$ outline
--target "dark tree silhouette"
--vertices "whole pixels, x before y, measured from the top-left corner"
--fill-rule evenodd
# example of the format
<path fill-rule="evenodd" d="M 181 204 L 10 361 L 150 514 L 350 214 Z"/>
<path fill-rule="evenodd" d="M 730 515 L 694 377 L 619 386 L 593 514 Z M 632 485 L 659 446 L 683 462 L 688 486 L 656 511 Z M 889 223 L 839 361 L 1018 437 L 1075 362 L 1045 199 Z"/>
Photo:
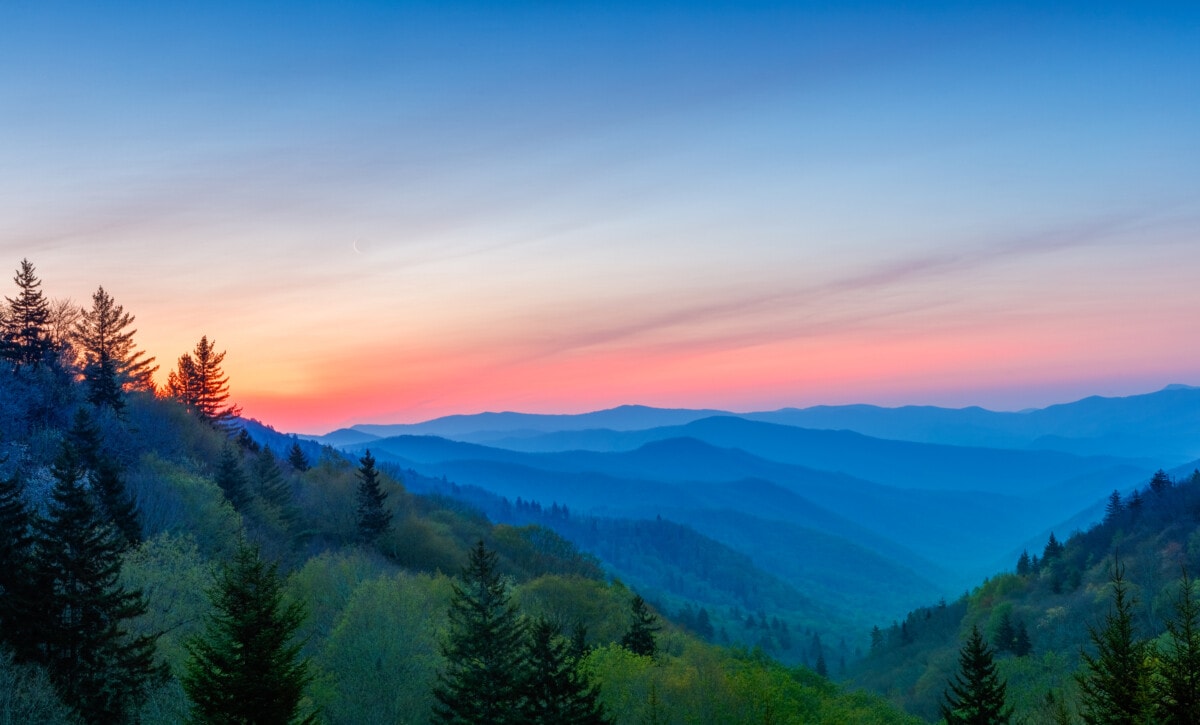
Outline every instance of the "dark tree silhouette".
<path fill-rule="evenodd" d="M 579 725 L 603 725 L 609 722 L 598 699 L 598 691 L 577 668 L 570 641 L 561 636 L 560 628 L 544 618 L 538 618 L 530 627 L 526 658 L 528 677 L 524 685 L 526 700 L 524 721 L 531 724 L 546 725 L 574 724 Z"/>
<path fill-rule="evenodd" d="M 3 349 L 4 357 L 20 365 L 37 365 L 47 358 L 53 347 L 48 333 L 49 305 L 40 289 L 41 281 L 36 275 L 34 266 L 27 259 L 23 259 L 13 279 L 19 289 L 16 298 L 6 298 L 8 309 L 4 322 Z"/>
<path fill-rule="evenodd" d="M 1158 677 L 1154 680 L 1158 720 L 1163 723 L 1171 725 L 1182 725 L 1186 723 L 1200 723 L 1200 603 L 1196 599 L 1192 581 L 1184 568 L 1179 585 L 1179 592 L 1174 603 L 1174 616 L 1165 621 L 1169 641 L 1158 654 L 1159 658 Z"/>
<path fill-rule="evenodd" d="M 94 295 L 92 309 L 82 309 L 74 329 L 74 341 L 80 357 L 79 361 L 87 390 L 87 398 L 91 404 L 119 409 L 124 406 L 124 390 L 154 390 L 152 375 L 158 369 L 152 357 L 146 358 L 143 351 L 134 351 L 133 337 L 137 329 L 129 329 L 135 318 L 123 310 L 101 286 Z"/>
<path fill-rule="evenodd" d="M 440 650 L 447 661 L 445 670 L 438 673 L 434 694 L 438 702 L 434 706 L 433 722 L 446 724 L 489 723 L 504 725 L 524 722 L 526 664 L 524 648 L 525 626 L 510 599 L 508 589 L 497 569 L 497 556 L 480 541 L 469 551 L 469 559 L 453 589 L 449 612 L 449 629 Z"/>
<path fill-rule="evenodd" d="M 1006 706 L 1006 684 L 1000 678 L 996 670 L 993 651 L 984 640 L 977 626 L 973 626 L 971 633 L 959 654 L 959 671 L 950 682 L 940 709 L 947 725 L 1003 725 L 1010 721 L 1013 708 Z"/>
<path fill-rule="evenodd" d="M 388 495 L 382 488 L 379 471 L 375 467 L 375 460 L 367 449 L 360 461 L 360 466 L 357 472 L 359 480 L 357 491 L 357 506 L 358 528 L 361 539 L 368 543 L 374 543 L 391 528 L 392 513 L 386 509 L 384 503 Z"/>
<path fill-rule="evenodd" d="M 222 449 L 214 475 L 214 481 L 221 489 L 234 508 L 240 511 L 244 509 L 250 500 L 249 484 L 241 463 L 241 457 L 237 449 L 232 444 L 226 444 Z"/>
<path fill-rule="evenodd" d="M 0 480 L 0 639 L 12 648 L 18 660 L 25 661 L 35 658 L 37 647 L 37 634 L 35 630 L 43 597 L 37 586 L 33 557 L 32 512 L 24 500 L 24 485 L 18 473 L 14 472 L 11 476 Z"/>
<path fill-rule="evenodd" d="M 1096 650 L 1095 656 L 1085 650 L 1080 653 L 1083 667 L 1075 676 L 1080 688 L 1082 710 L 1081 715 L 1085 722 L 1091 724 L 1124 723 L 1140 723 L 1146 721 L 1151 713 L 1151 669 L 1146 660 L 1147 644 L 1136 638 L 1134 628 L 1134 600 L 1129 594 L 1124 578 L 1124 567 L 1115 561 L 1111 579 L 1113 594 L 1112 606 L 1101 629 L 1088 625 L 1089 635 Z"/>
<path fill-rule="evenodd" d="M 204 633 L 190 640 L 186 646 L 191 656 L 182 679 L 184 689 L 194 706 L 192 716 L 194 722 L 214 725 L 232 723 L 283 725 L 316 722 L 316 713 L 301 714 L 301 703 L 305 688 L 312 679 L 308 661 L 300 657 L 301 644 L 293 641 L 294 633 L 305 618 L 303 603 L 285 604 L 276 565 L 264 563 L 257 550 L 243 542 L 229 564 L 222 568 L 209 595 L 215 610 L 207 619 Z"/>
<path fill-rule="evenodd" d="M 308 470 L 310 466 L 309 462 L 298 442 L 293 444 L 289 450 L 287 459 L 290 466 L 297 472 L 303 472 Z"/>
<path fill-rule="evenodd" d="M 639 595 L 635 595 L 631 601 L 631 612 L 632 618 L 631 625 L 622 638 L 621 645 L 635 654 L 651 657 L 655 656 L 657 652 L 656 634 L 661 628 L 657 615 L 650 611 L 643 598 Z"/>
<path fill-rule="evenodd" d="M 151 686 L 165 674 L 163 669 L 154 665 L 154 637 L 130 637 L 123 625 L 146 612 L 146 604 L 139 591 L 128 591 L 120 585 L 121 553 L 126 544 L 102 514 L 83 485 L 84 470 L 73 446 L 67 443 L 52 469 L 55 481 L 45 519 L 36 521 L 35 559 L 49 597 L 43 604 L 40 636 L 41 659 L 64 702 L 89 722 L 119 722 L 135 711 Z"/>
<path fill-rule="evenodd" d="M 183 403 L 191 413 L 221 430 L 230 431 L 233 426 L 233 420 L 242 412 L 238 406 L 227 403 L 229 397 L 228 386 L 229 380 L 220 367 L 227 352 L 215 352 L 215 343 L 209 343 L 207 336 L 203 336 L 191 353 L 186 353 L 179 358 L 176 370 L 168 374 L 167 393 Z"/>

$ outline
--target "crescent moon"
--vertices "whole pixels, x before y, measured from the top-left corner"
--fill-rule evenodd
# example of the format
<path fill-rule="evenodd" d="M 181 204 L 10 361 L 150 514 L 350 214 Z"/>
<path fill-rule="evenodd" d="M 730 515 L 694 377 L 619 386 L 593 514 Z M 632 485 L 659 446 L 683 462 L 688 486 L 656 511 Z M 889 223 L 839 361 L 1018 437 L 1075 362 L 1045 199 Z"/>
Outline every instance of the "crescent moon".
<path fill-rule="evenodd" d="M 358 248 L 358 240 L 354 240 L 353 242 L 352 240 L 352 247 L 355 253 L 362 254 L 362 250 Z"/>

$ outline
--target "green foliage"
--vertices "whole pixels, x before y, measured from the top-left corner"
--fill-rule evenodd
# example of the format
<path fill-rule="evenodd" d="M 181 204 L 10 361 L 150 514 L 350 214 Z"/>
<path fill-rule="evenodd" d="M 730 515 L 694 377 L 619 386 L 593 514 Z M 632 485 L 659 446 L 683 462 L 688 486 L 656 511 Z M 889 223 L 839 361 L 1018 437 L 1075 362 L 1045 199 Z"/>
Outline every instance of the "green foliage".
<path fill-rule="evenodd" d="M 1096 651 L 1094 655 L 1086 651 L 1081 654 L 1083 669 L 1077 676 L 1081 697 L 1081 716 L 1086 723 L 1099 725 L 1146 722 L 1150 717 L 1152 709 L 1152 671 L 1148 661 L 1148 645 L 1137 638 L 1134 629 L 1134 604 L 1125 581 L 1123 566 L 1115 562 L 1111 580 L 1113 596 L 1112 608 L 1105 618 L 1104 626 L 1098 629 L 1089 624 L 1089 636 Z"/>
<path fill-rule="evenodd" d="M 449 612 L 449 628 L 442 647 L 442 655 L 447 659 L 446 669 L 438 674 L 434 694 L 438 701 L 434 708 L 434 723 L 492 723 L 499 725 L 522 722 L 523 690 L 526 668 L 522 650 L 525 627 L 510 599 L 509 587 L 497 571 L 497 556 L 480 540 L 471 551 L 458 581 L 454 583 Z"/>
<path fill-rule="evenodd" d="M 204 633 L 190 640 L 186 646 L 191 656 L 182 680 L 185 691 L 194 704 L 191 720 L 198 723 L 253 723 L 257 724 L 315 722 L 315 714 L 302 715 L 305 687 L 312 678 L 307 660 L 300 659 L 300 645 L 293 641 L 293 634 L 304 618 L 304 608 L 300 602 L 285 604 L 275 565 L 264 562 L 256 549 L 243 543 L 235 554 L 232 561 L 221 569 L 209 594 L 215 611 L 207 617 Z"/>
<path fill-rule="evenodd" d="M 44 669 L 36 665 L 18 663 L 9 651 L 0 647 L 0 725 L 27 725 L 31 723 L 51 724 L 56 723 L 68 724 L 78 722 L 77 718 L 58 696 Z"/>
<path fill-rule="evenodd" d="M 657 652 L 656 634 L 661 628 L 657 615 L 650 611 L 644 599 L 639 595 L 635 595 L 631 601 L 630 610 L 631 620 L 629 628 L 621 640 L 621 644 L 635 654 L 652 658 Z"/>
<path fill-rule="evenodd" d="M 1179 724 L 1200 722 L 1200 603 L 1195 599 L 1194 584 L 1184 568 L 1180 581 L 1178 593 L 1173 606 L 1174 616 L 1166 621 L 1166 641 L 1158 650 L 1158 675 L 1153 682 L 1158 717 L 1161 723 Z"/>
<path fill-rule="evenodd" d="M 445 628 L 445 612 L 451 596 L 451 583 L 446 577 L 400 573 L 367 580 L 358 585 L 346 602 L 315 661 L 324 675 L 322 703 L 325 716 L 334 723 L 380 723 L 427 722 L 434 703 L 433 690 L 437 668 L 441 662 L 439 647 L 440 632 Z"/>
<path fill-rule="evenodd" d="M 526 655 L 527 677 L 523 685 L 525 697 L 524 722 L 542 725 L 557 725 L 563 723 L 572 723 L 578 725 L 604 725 L 609 722 L 597 700 L 598 690 L 589 682 L 585 673 L 578 670 L 568 640 L 562 636 L 560 627 L 544 618 L 537 618 L 530 624 Z"/>
<path fill-rule="evenodd" d="M 1004 725 L 1010 721 L 1013 709 L 1006 704 L 1006 683 L 999 677 L 994 660 L 994 651 L 986 644 L 977 626 L 973 627 L 970 635 L 960 651 L 958 673 L 949 683 L 941 710 L 942 716 L 948 725 Z"/>
<path fill-rule="evenodd" d="M 203 556 L 221 560 L 231 554 L 242 534 L 242 521 L 215 483 L 203 476 L 189 472 L 182 466 L 164 460 L 152 454 L 143 457 L 128 479 L 130 490 L 139 502 L 139 510 L 147 539 L 163 534 L 191 534 Z"/>
<path fill-rule="evenodd" d="M 130 622 L 130 629 L 132 634 L 157 635 L 157 652 L 173 672 L 182 673 L 188 656 L 184 642 L 201 632 L 204 616 L 212 607 L 205 593 L 213 585 L 213 565 L 202 556 L 193 535 L 162 533 L 126 553 L 120 581 L 128 589 L 141 591 L 147 603 L 147 611 Z"/>

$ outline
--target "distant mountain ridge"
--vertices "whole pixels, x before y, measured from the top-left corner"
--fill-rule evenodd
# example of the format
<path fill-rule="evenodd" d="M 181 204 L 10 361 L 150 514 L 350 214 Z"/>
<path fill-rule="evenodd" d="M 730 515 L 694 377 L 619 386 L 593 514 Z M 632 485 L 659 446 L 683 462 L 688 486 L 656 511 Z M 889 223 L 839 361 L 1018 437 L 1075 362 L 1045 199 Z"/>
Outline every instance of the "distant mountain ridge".
<path fill-rule="evenodd" d="M 998 412 L 976 407 L 954 409 L 929 406 L 882 407 L 870 405 L 822 406 L 744 413 L 707 409 L 664 409 L 632 405 L 574 415 L 551 415 L 508 412 L 449 416 L 415 424 L 357 425 L 322 436 L 301 436 L 339 447 L 399 435 L 429 435 L 520 450 L 569 450 L 575 448 L 614 450 L 600 442 L 606 436 L 620 440 L 620 433 L 670 426 L 683 426 L 704 418 L 724 416 L 805 428 L 850 431 L 877 438 L 958 446 L 1015 449 L 1043 449 L 1083 455 L 1109 455 L 1127 458 L 1150 458 L 1169 466 L 1200 458 L 1200 388 L 1176 384 L 1155 392 L 1123 397 L 1092 396 L 1072 402 L 1019 412 Z"/>

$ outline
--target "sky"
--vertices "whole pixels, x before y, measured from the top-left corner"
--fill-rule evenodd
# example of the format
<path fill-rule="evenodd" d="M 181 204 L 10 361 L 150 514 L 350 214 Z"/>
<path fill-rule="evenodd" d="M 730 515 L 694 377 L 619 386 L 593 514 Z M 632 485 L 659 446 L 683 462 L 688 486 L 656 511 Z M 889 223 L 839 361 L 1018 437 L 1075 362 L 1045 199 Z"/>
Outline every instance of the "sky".
<path fill-rule="evenodd" d="M 224 351 L 231 392 L 246 414 L 284 431 L 322 433 L 352 423 L 406 422 L 479 411 L 580 412 L 624 404 L 757 410 L 842 403 L 973 405 L 1012 411 L 1096 394 L 1123 395 L 1200 382 L 1200 8 L 1196 3 L 780 2 L 461 2 L 85 3 L 0 0 L 0 267 L 33 261 L 48 296 L 87 304 L 99 284 L 137 318 L 137 343 L 158 359 L 161 379 L 203 334 Z"/>

